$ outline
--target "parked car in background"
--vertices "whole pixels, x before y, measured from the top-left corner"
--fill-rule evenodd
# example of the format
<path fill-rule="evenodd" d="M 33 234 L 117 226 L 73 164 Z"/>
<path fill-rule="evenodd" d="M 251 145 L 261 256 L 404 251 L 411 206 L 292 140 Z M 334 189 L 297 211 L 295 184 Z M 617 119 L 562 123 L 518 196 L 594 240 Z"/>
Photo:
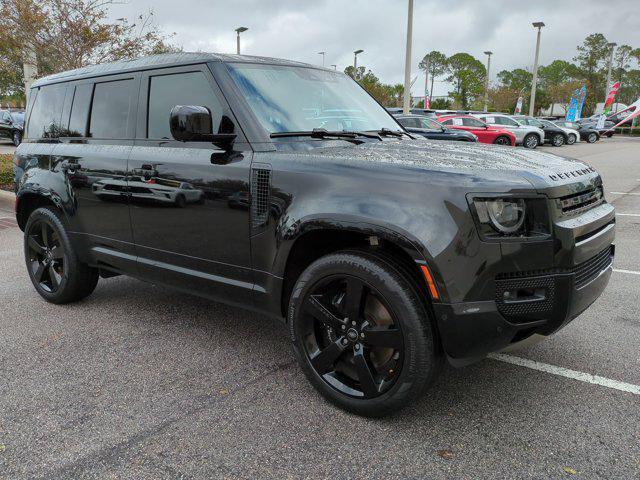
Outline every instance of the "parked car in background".
<path fill-rule="evenodd" d="M 409 113 L 415 115 L 419 115 L 431 117 L 435 117 L 436 115 L 435 111 L 427 109 L 415 108 L 410 108 Z M 400 115 L 405 113 L 402 107 L 387 107 L 386 110 L 390 113 L 394 115 Z"/>
<path fill-rule="evenodd" d="M 598 118 L 594 118 L 594 116 L 588 118 L 580 120 L 577 122 L 582 126 L 591 128 L 598 131 L 601 137 L 603 135 L 609 138 L 613 136 L 615 132 L 612 128 L 616 125 L 614 122 L 609 120 L 605 120 L 603 128 L 598 129 L 597 126 L 598 122 Z"/>
<path fill-rule="evenodd" d="M 521 145 L 529 149 L 534 149 L 539 145 L 544 144 L 544 131 L 538 127 L 523 125 L 518 122 L 510 116 L 502 114 L 486 113 L 473 114 L 478 118 L 490 125 L 503 129 L 509 130 L 515 136 L 517 145 Z"/>
<path fill-rule="evenodd" d="M 560 128 L 552 124 L 546 125 L 539 120 L 533 117 L 525 115 L 514 115 L 512 118 L 524 125 L 536 127 L 542 129 L 544 132 L 544 142 L 552 145 L 556 147 L 560 147 L 568 142 L 568 136 L 566 132 Z"/>
<path fill-rule="evenodd" d="M 545 133 L 554 129 L 561 129 L 568 136 L 566 141 L 567 145 L 572 145 L 575 143 L 580 141 L 580 134 L 578 130 L 573 128 L 570 128 L 558 125 L 553 122 L 549 120 L 543 119 L 537 119 L 544 127 Z"/>
<path fill-rule="evenodd" d="M 434 119 L 418 115 L 397 115 L 396 118 L 401 125 L 408 131 L 415 134 L 420 135 L 426 138 L 436 140 L 446 140 L 472 142 L 477 142 L 479 137 L 467 130 L 455 129 L 449 129 Z"/>
<path fill-rule="evenodd" d="M 14 145 L 16 146 L 20 145 L 23 136 L 24 124 L 24 112 L 20 111 L 0 110 L 0 138 L 11 140 Z"/>
<path fill-rule="evenodd" d="M 438 122 L 450 129 L 467 131 L 477 136 L 479 142 L 484 143 L 515 146 L 515 137 L 510 131 L 492 126 L 488 125 L 484 122 L 477 118 L 469 115 L 445 115 L 438 117 Z"/>
<path fill-rule="evenodd" d="M 259 57 L 180 52 L 87 67 L 38 79 L 31 87 L 25 140 L 15 151 L 16 221 L 23 233 L 25 270 L 38 294 L 49 303 L 64 304 L 84 299 L 96 289 L 99 278 L 123 274 L 282 319 L 284 329 L 267 322 L 263 330 L 286 331 L 302 371 L 325 399 L 353 413 L 370 416 L 390 415 L 420 397 L 447 362 L 461 367 L 534 336 L 548 336 L 566 326 L 600 296 L 610 279 L 614 254 L 615 208 L 604 199 L 602 179 L 594 169 L 578 161 L 532 151 L 428 141 L 414 138 L 355 81 L 341 72 L 285 60 Z M 184 202 L 181 209 L 139 199 L 159 196 L 146 190 L 151 181 L 172 185 L 165 193 L 173 198 L 193 189 L 204 204 Z M 532 387 L 508 392 L 517 401 L 530 403 Z M 98 200 L 107 188 L 90 187 L 99 181 L 120 193 L 110 201 Z M 234 335 L 245 335 L 242 317 L 233 323 Z M 51 325 L 65 317 L 60 307 Z M 32 297 L 28 301 L 34 309 L 43 309 Z M 179 341 L 200 341 L 196 334 Z M 105 297 L 123 289 L 105 289 Z"/>
<path fill-rule="evenodd" d="M 574 129 L 578 131 L 581 138 L 589 143 L 594 143 L 600 139 L 600 134 L 598 130 L 588 125 L 583 125 L 579 123 L 574 122 L 570 122 L 563 120 L 558 120 L 553 123 L 559 126 Z"/>

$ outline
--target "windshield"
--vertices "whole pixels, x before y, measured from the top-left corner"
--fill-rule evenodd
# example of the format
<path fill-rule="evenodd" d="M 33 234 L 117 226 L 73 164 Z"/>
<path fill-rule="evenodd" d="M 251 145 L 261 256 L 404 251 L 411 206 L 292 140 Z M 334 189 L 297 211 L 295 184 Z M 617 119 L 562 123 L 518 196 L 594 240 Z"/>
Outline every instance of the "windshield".
<path fill-rule="evenodd" d="M 385 109 L 378 104 L 355 82 L 349 77 L 341 73 L 310 68 L 273 65 L 233 63 L 228 65 L 231 75 L 254 114 L 265 129 L 270 133 L 285 132 L 310 131 L 314 129 L 325 129 L 329 131 L 358 131 L 379 130 L 383 128 L 398 131 L 400 127 Z"/>

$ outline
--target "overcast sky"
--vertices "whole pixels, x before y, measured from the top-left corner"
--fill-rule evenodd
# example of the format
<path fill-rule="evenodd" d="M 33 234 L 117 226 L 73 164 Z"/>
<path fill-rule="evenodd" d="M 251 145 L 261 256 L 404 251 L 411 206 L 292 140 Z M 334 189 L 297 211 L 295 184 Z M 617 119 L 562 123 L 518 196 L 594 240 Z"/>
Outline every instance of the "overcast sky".
<path fill-rule="evenodd" d="M 125 4 L 112 6 L 110 15 L 113 19 L 124 17 L 134 20 L 135 15 L 153 9 L 156 24 L 166 32 L 175 32 L 174 42 L 186 51 L 235 52 L 235 28 L 245 26 L 250 29 L 242 35 L 242 53 L 291 59 L 318 64 L 322 61 L 318 51 L 326 51 L 326 65 L 337 64 L 340 71 L 353 62 L 353 50 L 365 49 L 359 57 L 359 64 L 371 69 L 384 83 L 403 83 L 406 34 L 407 0 L 125 0 Z M 608 2 L 600 0 L 414 0 L 414 21 L 412 77 L 418 73 L 417 64 L 424 54 L 436 49 L 448 55 L 466 51 L 485 62 L 484 50 L 492 50 L 491 80 L 501 69 L 532 68 L 535 45 L 535 30 L 530 24 L 534 21 L 544 21 L 539 62 L 544 65 L 557 58 L 571 60 L 576 52 L 575 47 L 590 33 L 601 32 L 611 41 L 640 48 L 640 0 L 619 0 Z M 425 78 L 421 75 L 413 88 L 414 95 L 422 95 Z M 434 95 L 446 94 L 450 87 L 443 82 L 435 85 Z"/>

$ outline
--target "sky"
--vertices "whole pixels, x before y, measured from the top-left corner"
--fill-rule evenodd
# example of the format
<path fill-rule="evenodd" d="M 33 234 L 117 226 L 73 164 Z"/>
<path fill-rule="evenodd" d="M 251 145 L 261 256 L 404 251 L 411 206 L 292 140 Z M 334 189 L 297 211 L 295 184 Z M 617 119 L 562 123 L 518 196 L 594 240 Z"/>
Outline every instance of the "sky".
<path fill-rule="evenodd" d="M 371 70 L 385 83 L 403 83 L 407 24 L 407 0 L 121 0 L 119 4 L 113 5 L 109 14 L 112 19 L 125 17 L 134 22 L 137 15 L 152 10 L 156 25 L 166 33 L 175 33 L 172 42 L 188 51 L 235 53 L 236 45 L 235 28 L 242 26 L 250 28 L 241 36 L 242 54 L 277 57 L 317 64 L 322 64 L 322 56 L 316 52 L 325 51 L 325 65 L 336 64 L 339 71 L 353 63 L 353 50 L 364 49 L 357 62 Z M 576 48 L 589 33 L 603 33 L 609 41 L 640 48 L 640 0 L 617 0 L 613 2 L 580 0 L 414 0 L 412 78 L 420 74 L 412 90 L 415 96 L 424 92 L 424 76 L 417 68 L 420 59 L 431 50 L 438 50 L 448 55 L 465 51 L 486 62 L 484 51 L 492 50 L 490 80 L 495 81 L 497 72 L 505 69 L 522 68 L 532 69 L 535 47 L 536 31 L 530 23 L 542 20 L 547 26 L 542 30 L 540 64 L 545 65 L 556 59 L 572 60 L 576 53 Z M 434 95 L 446 95 L 451 86 L 441 80 L 434 85 Z"/>

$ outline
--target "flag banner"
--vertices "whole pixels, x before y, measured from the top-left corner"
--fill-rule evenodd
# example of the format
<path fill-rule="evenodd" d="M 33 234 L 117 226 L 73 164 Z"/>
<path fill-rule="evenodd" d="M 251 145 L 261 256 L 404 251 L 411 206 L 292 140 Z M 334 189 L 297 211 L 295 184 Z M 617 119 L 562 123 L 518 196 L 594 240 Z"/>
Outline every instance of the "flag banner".
<path fill-rule="evenodd" d="M 604 115 L 608 115 L 611 110 L 613 104 L 615 99 L 615 97 L 620 86 L 620 82 L 615 82 L 613 85 L 606 98 L 604 108 Z"/>
<path fill-rule="evenodd" d="M 580 90 L 578 101 L 578 106 L 576 114 L 576 121 L 580 120 L 586 97 L 586 86 L 582 86 Z"/>
<path fill-rule="evenodd" d="M 578 105 L 579 101 L 578 100 L 580 93 L 580 89 L 576 89 L 573 93 L 568 106 L 565 120 L 568 122 L 575 122 L 577 113 Z"/>
<path fill-rule="evenodd" d="M 424 104 L 424 108 L 426 109 L 430 109 L 430 101 L 428 95 L 425 96 Z"/>
<path fill-rule="evenodd" d="M 523 98 L 522 96 L 519 96 L 516 104 L 514 114 L 518 114 L 521 113 L 522 110 Z"/>
<path fill-rule="evenodd" d="M 630 120 L 636 120 L 640 115 L 640 97 L 635 102 L 625 109 L 618 113 L 619 114 L 625 112 L 630 112 L 626 117 L 608 130 L 610 131 L 617 127 L 622 125 Z"/>

